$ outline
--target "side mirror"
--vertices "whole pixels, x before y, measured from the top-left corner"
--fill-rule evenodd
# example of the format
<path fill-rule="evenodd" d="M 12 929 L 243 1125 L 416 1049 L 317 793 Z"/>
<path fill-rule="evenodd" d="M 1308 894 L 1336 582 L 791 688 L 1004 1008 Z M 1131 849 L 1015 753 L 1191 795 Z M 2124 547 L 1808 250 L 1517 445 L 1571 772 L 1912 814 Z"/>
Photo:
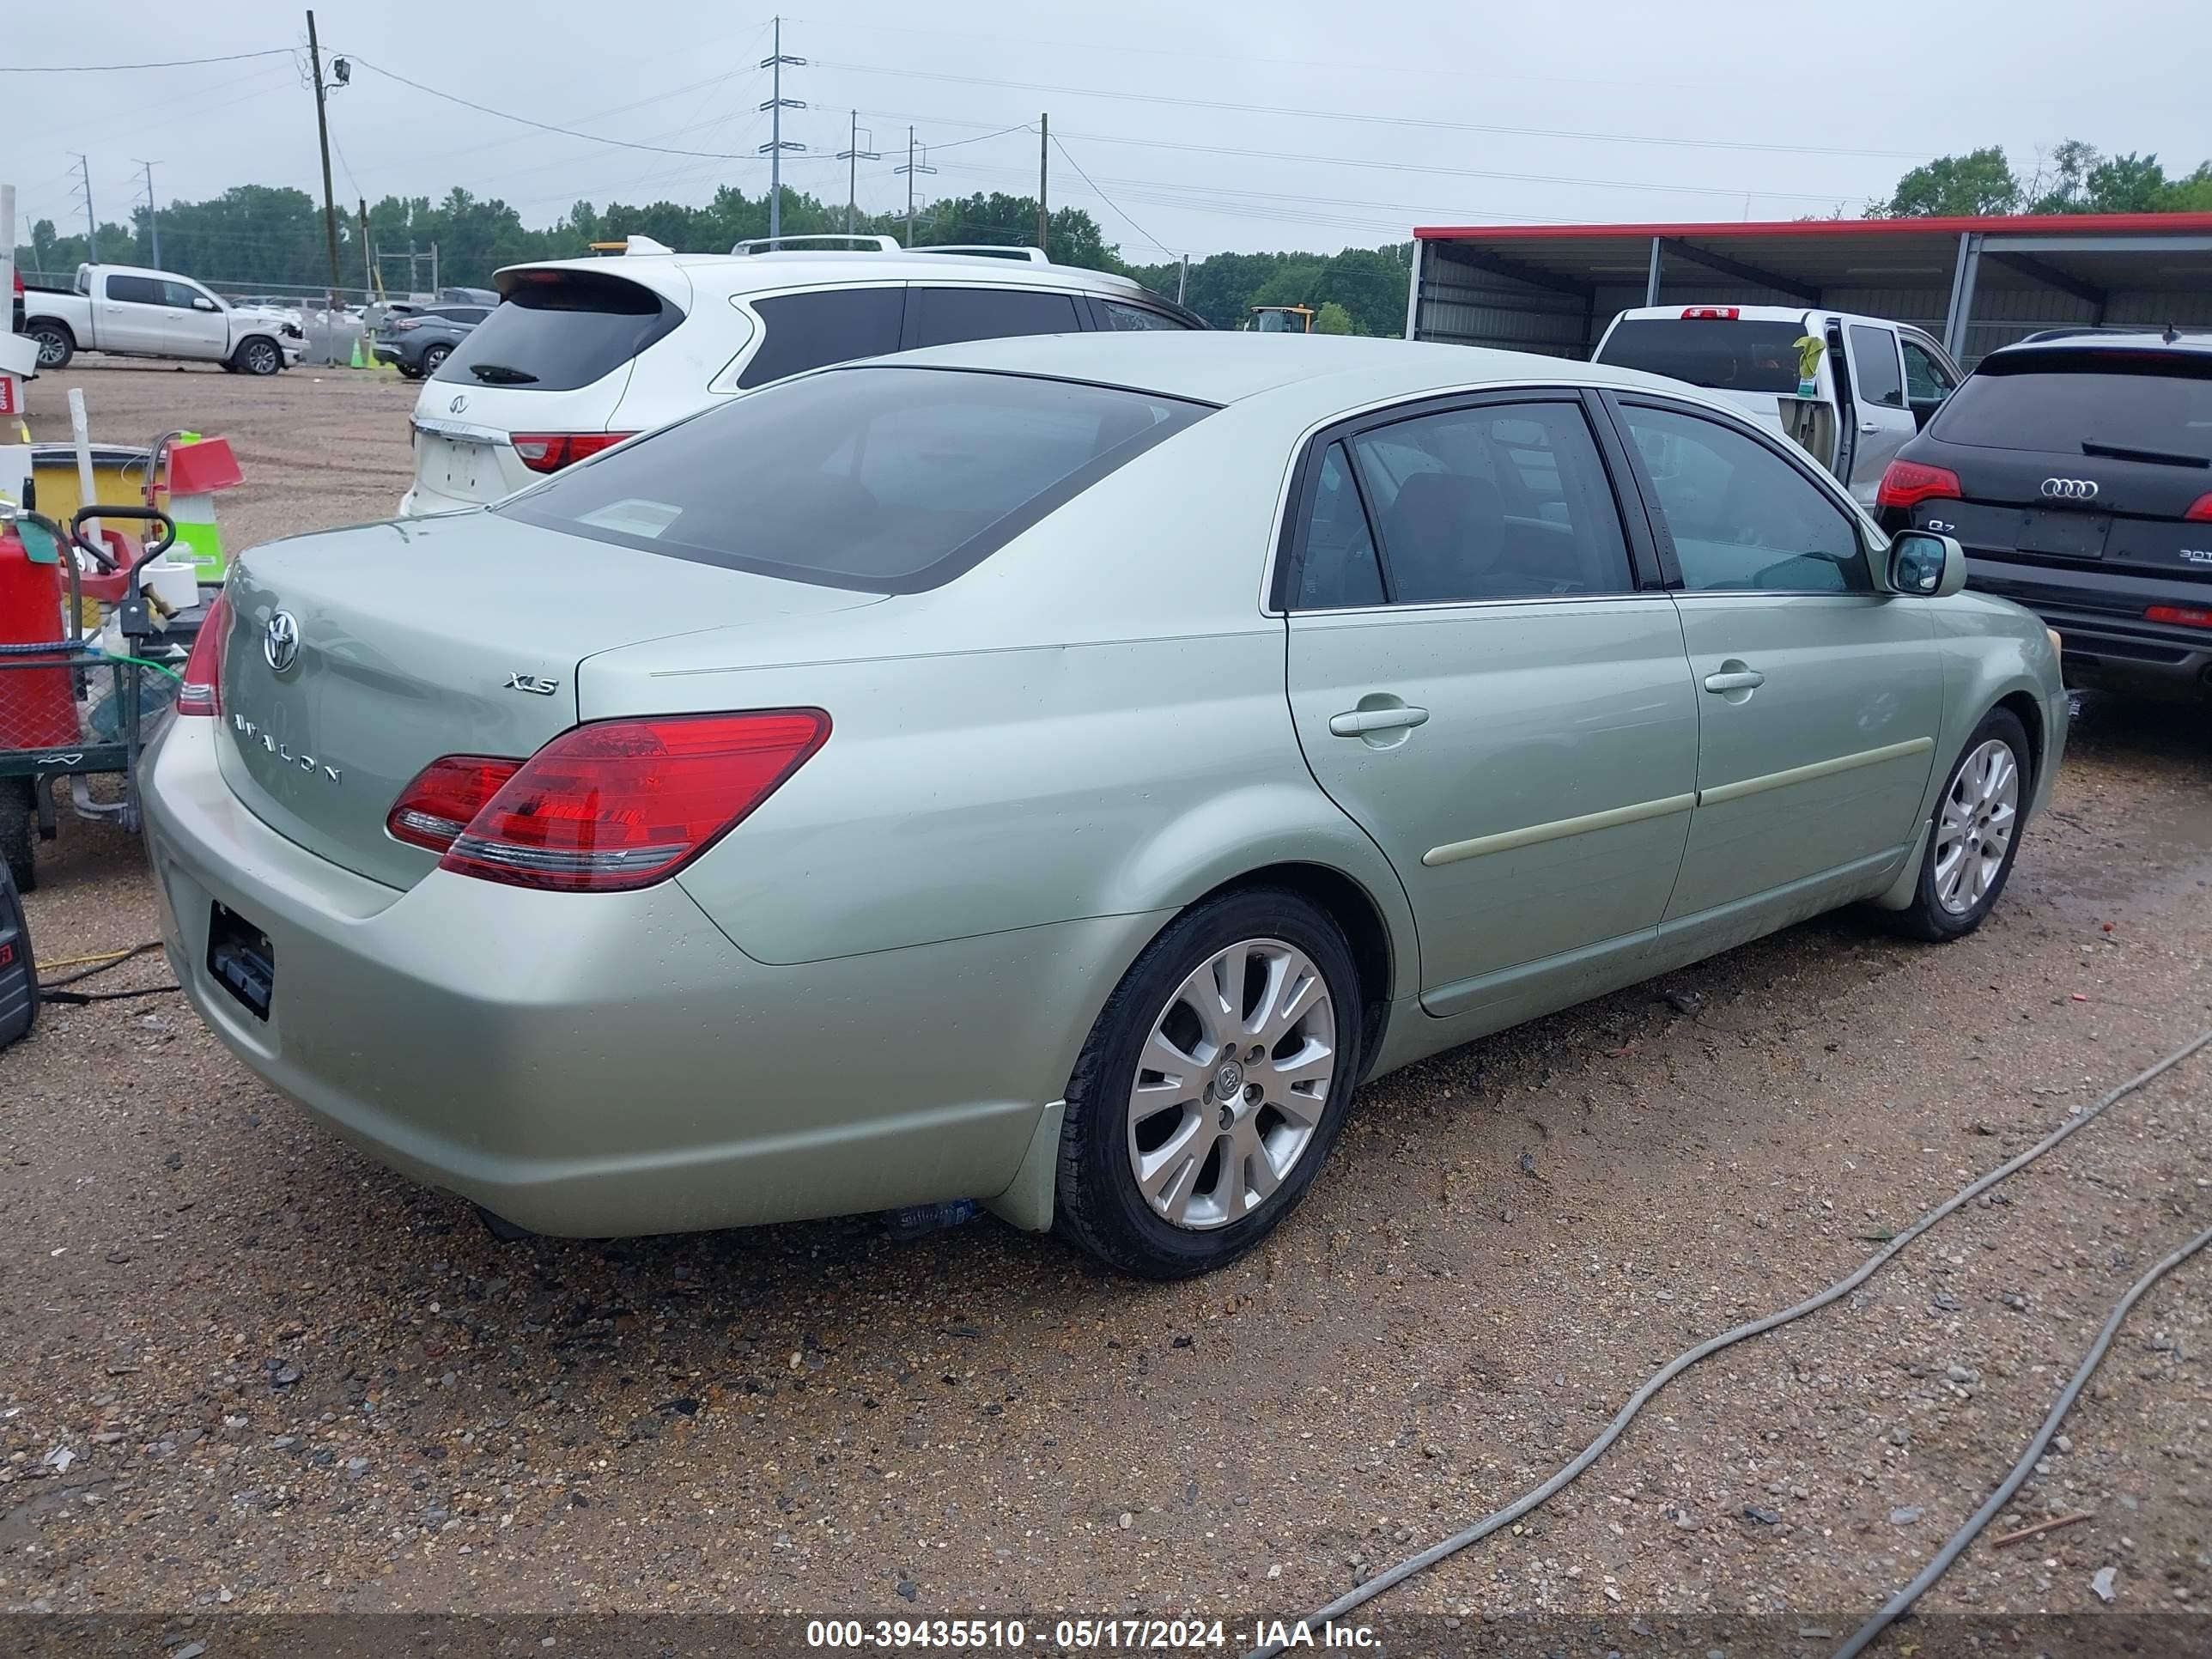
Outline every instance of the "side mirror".
<path fill-rule="evenodd" d="M 1960 591 L 1966 586 L 1967 572 L 1964 550 L 1954 538 L 1924 532 L 1905 531 L 1893 538 L 1888 550 L 1889 586 L 1897 593 L 1929 598 L 1946 598 Z"/>
<path fill-rule="evenodd" d="M 195 311 L 204 313 L 215 313 L 218 308 L 215 301 L 203 295 L 194 298 L 191 303 Z"/>

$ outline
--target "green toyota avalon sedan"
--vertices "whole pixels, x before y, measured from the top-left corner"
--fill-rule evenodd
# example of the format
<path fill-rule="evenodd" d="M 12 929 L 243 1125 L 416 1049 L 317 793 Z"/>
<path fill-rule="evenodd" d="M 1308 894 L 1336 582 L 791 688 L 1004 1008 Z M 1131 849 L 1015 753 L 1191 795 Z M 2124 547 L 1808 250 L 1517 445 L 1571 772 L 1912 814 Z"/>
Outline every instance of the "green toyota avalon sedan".
<path fill-rule="evenodd" d="M 1966 591 L 1954 542 L 1880 531 L 1808 459 L 1700 393 L 1633 372 L 1445 346 L 1244 334 L 1097 334 L 978 343 L 823 371 L 758 390 L 568 469 L 488 510 L 289 538 L 246 555 L 144 771 L 147 834 L 175 967 L 201 1014 L 252 1069 L 383 1161 L 530 1230 L 579 1237 L 708 1229 L 974 1198 L 1020 1228 L 1058 1231 L 1126 1272 L 1168 1278 L 1230 1262 L 1276 1226 L 1316 1177 L 1364 1079 L 1856 902 L 1931 942 L 1972 931 L 2000 896 L 2026 820 L 2050 797 L 2066 727 L 2055 638 L 2014 605 Z"/>

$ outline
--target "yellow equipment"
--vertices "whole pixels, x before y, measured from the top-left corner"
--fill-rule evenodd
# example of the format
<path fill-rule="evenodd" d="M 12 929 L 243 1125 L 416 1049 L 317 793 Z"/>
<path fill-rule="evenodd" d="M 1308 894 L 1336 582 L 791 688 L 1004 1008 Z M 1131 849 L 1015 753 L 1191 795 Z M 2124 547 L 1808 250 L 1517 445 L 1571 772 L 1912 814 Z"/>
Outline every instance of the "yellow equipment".
<path fill-rule="evenodd" d="M 1250 307 L 1252 314 L 1251 329 L 1262 332 L 1313 333 L 1316 312 L 1312 308 L 1302 306 L 1272 306 L 1255 305 Z"/>

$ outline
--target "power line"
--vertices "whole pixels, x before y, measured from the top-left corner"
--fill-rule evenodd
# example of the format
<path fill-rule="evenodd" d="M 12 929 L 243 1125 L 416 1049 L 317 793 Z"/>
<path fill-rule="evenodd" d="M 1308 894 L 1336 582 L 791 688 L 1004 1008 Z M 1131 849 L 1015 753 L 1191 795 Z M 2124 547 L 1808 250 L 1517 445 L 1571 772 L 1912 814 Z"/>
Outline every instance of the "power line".
<path fill-rule="evenodd" d="M 1474 133 L 1685 148 L 1787 153 L 1922 161 L 1923 153 L 1793 144 L 1779 142 L 1691 138 L 1535 128 L 1256 104 L 1006 80 L 930 70 L 901 69 L 817 58 L 816 67 L 906 78 L 919 78 L 1025 91 L 1258 114 Z"/>
<path fill-rule="evenodd" d="M 729 153 L 666 147 L 609 137 L 534 119 L 498 109 L 439 89 L 404 76 L 354 54 L 350 62 L 424 94 L 480 112 L 542 131 L 616 148 L 681 156 L 718 161 L 743 161 L 753 159 Z"/>
<path fill-rule="evenodd" d="M 0 64 L 0 73 L 38 73 L 42 74 L 109 72 L 174 68 L 242 61 L 260 58 L 295 55 L 296 48 L 284 47 L 230 54 L 174 60 L 165 60 L 123 64 L 47 65 L 35 64 Z"/>
<path fill-rule="evenodd" d="M 1055 137 L 1051 142 L 1103 203 L 1131 226 L 1143 240 L 1164 252 L 1176 253 L 1182 251 L 1170 248 L 1154 238 L 1099 187 L 1068 150 L 1064 143 Z"/>

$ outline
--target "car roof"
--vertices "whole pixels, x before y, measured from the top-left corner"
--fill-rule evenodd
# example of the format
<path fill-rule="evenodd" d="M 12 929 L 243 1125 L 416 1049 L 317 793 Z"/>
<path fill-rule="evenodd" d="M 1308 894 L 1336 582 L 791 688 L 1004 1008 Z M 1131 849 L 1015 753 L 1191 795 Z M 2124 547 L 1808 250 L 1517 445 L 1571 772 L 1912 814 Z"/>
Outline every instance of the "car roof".
<path fill-rule="evenodd" d="M 966 368 L 1089 381 L 1223 405 L 1283 391 L 1308 398 L 1316 410 L 1497 385 L 1549 383 L 1659 391 L 1727 410 L 1728 405 L 1680 383 L 1647 373 L 1553 356 L 1441 343 L 1360 337 L 1219 331 L 1148 331 L 1009 337 L 924 349 L 872 361 L 882 365 Z"/>
<path fill-rule="evenodd" d="M 2008 357 L 2053 351 L 2068 352 L 2118 350 L 2212 355 L 2212 331 L 2175 330 L 2170 338 L 2166 329 L 2151 325 L 2130 328 L 2106 326 L 2050 330 L 1999 348 L 1988 356 Z"/>
<path fill-rule="evenodd" d="M 496 284 L 521 270 L 580 270 L 632 281 L 681 302 L 699 293 L 728 295 L 775 289 L 860 283 L 983 279 L 994 287 L 1072 288 L 1117 295 L 1159 299 L 1131 278 L 1092 269 L 975 254 L 941 253 L 918 251 L 810 250 L 776 250 L 750 254 L 660 252 L 524 262 L 501 268 L 493 277 Z"/>

